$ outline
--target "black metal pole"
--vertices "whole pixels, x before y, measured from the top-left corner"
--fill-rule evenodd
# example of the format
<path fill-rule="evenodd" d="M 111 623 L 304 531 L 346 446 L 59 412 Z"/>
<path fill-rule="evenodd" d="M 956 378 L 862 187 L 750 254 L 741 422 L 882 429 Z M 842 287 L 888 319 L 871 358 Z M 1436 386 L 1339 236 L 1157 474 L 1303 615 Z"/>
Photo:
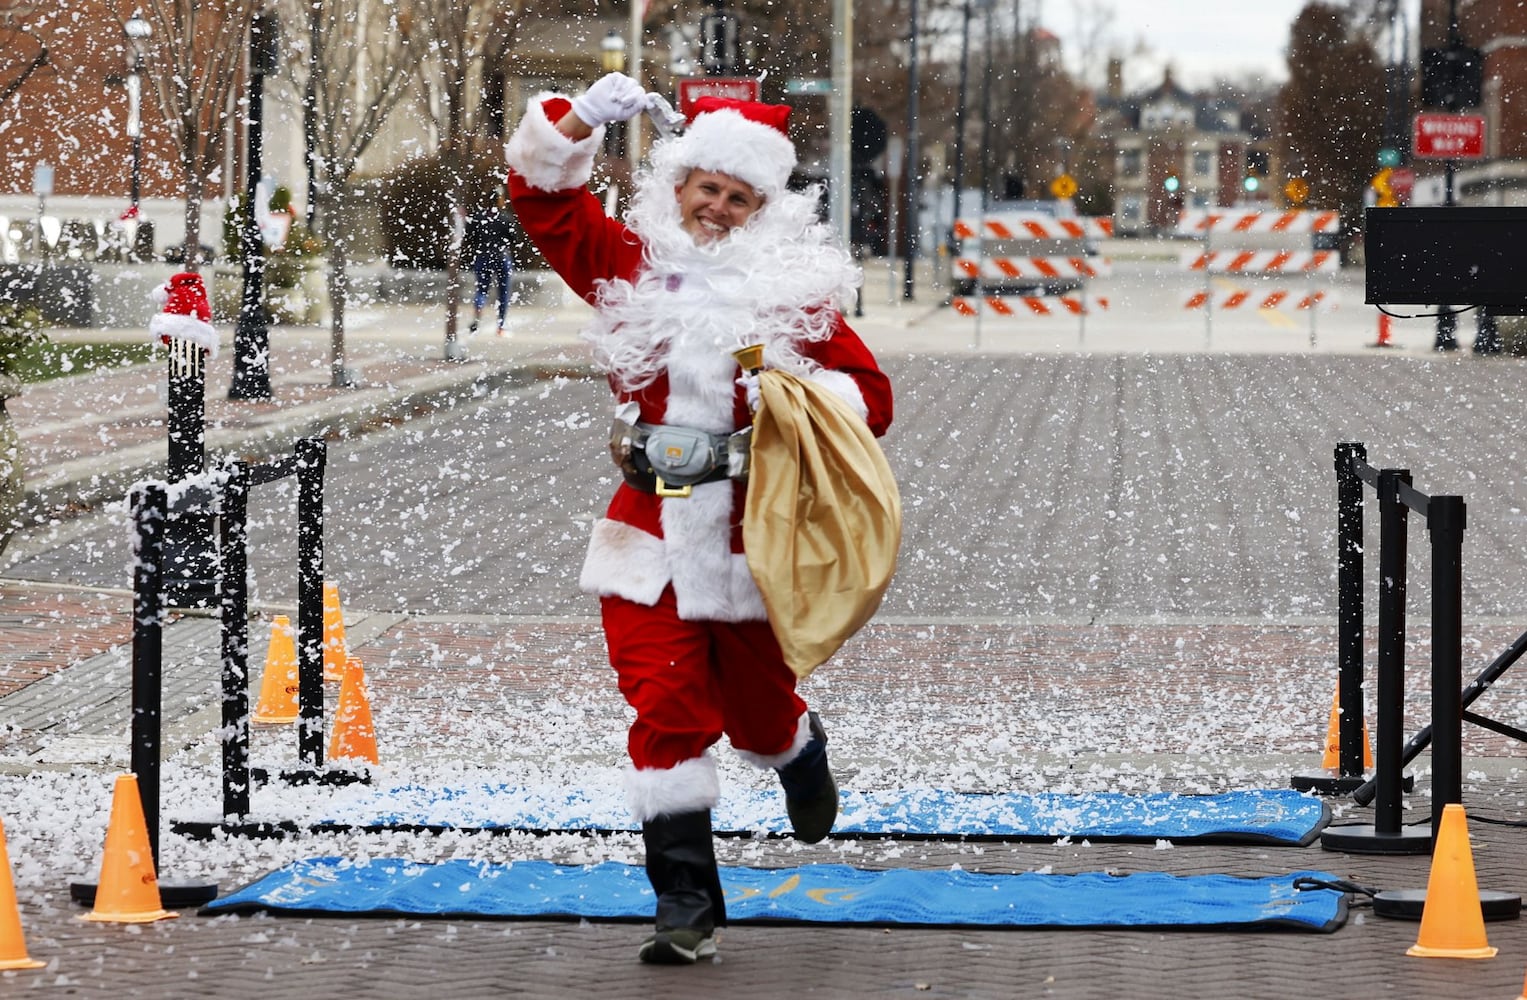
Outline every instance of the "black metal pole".
<path fill-rule="evenodd" d="M 243 256 L 243 279 L 240 309 L 235 329 L 234 370 L 228 398 L 235 400 L 269 400 L 272 395 L 269 374 L 269 329 L 263 301 L 265 261 L 256 216 L 255 202 L 262 171 L 263 119 L 263 79 L 273 57 L 275 41 L 275 20 L 273 15 L 259 14 L 251 22 L 246 141 L 246 192 L 241 244 Z"/>
<path fill-rule="evenodd" d="M 222 533 L 221 592 L 221 638 L 223 815 L 244 818 L 250 811 L 250 780 L 249 757 L 250 726 L 248 652 L 247 506 L 250 484 L 249 468 L 245 462 L 229 463 L 222 493 L 221 518 Z"/>
<path fill-rule="evenodd" d="M 1363 728 L 1364 708 L 1363 685 L 1364 647 L 1363 596 L 1363 483 L 1353 467 L 1353 460 L 1366 462 L 1366 451 L 1362 443 L 1342 443 L 1337 446 L 1335 455 L 1338 487 L 1338 651 L 1340 716 L 1339 721 L 1339 770 L 1342 777 L 1361 777 L 1363 770 Z"/>
<path fill-rule="evenodd" d="M 314 224 L 317 199 L 315 195 L 317 187 L 317 102 L 316 87 L 319 44 L 322 36 L 321 23 L 322 0 L 309 0 L 310 9 L 309 26 L 308 71 L 304 97 L 304 137 L 305 145 L 306 189 L 305 221 L 310 230 Z"/>
<path fill-rule="evenodd" d="M 918 250 L 919 222 L 917 216 L 918 194 L 918 174 L 920 161 L 918 108 L 919 74 L 918 66 L 919 50 L 919 23 L 918 0 L 911 0 L 910 7 L 909 58 L 905 179 L 903 194 L 903 210 L 906 246 L 902 298 L 909 301 L 914 297 L 915 265 Z"/>
<path fill-rule="evenodd" d="M 1450 304 L 1438 304 L 1437 328 L 1434 350 L 1443 352 L 1456 350 L 1458 346 L 1456 335 L 1457 316 Z M 1455 160 L 1447 159 L 1444 166 L 1444 206 L 1451 207 L 1455 206 Z M 1448 46 L 1450 54 L 1461 44 L 1456 4 L 1456 0 L 1449 0 L 1449 19 Z M 1444 107 L 1450 113 L 1456 113 L 1458 106 L 1456 88 L 1450 84 L 1445 91 Z"/>
<path fill-rule="evenodd" d="M 132 492 L 131 505 L 137 541 L 133 571 L 133 612 L 130 769 L 137 779 L 154 867 L 159 870 L 159 829 L 163 599 L 161 591 L 165 556 L 165 524 L 168 506 L 165 486 L 149 483 Z"/>
<path fill-rule="evenodd" d="M 967 110 L 969 36 L 971 16 L 971 0 L 963 0 L 962 30 L 958 82 L 958 93 L 956 119 L 953 176 L 953 198 L 952 219 L 959 220 L 962 208 L 962 192 L 964 185 L 964 162 L 965 130 Z M 951 239 L 953 229 L 951 225 Z"/>
<path fill-rule="evenodd" d="M 298 586 L 299 729 L 298 734 L 299 759 L 315 768 L 322 766 L 324 755 L 323 739 L 324 719 L 323 692 L 323 578 L 324 556 L 323 529 L 323 482 L 327 447 L 322 439 L 308 438 L 297 442 L 298 472 L 297 541 L 299 569 Z"/>
<path fill-rule="evenodd" d="M 1467 510 L 1462 496 L 1431 497 L 1427 511 L 1427 523 L 1432 545 L 1432 702 L 1433 756 L 1432 829 L 1434 840 L 1439 830 L 1445 804 L 1462 802 L 1462 786 L 1461 617 L 1462 549 Z"/>
<path fill-rule="evenodd" d="M 203 473 L 205 466 L 205 349 L 187 340 L 176 338 L 169 345 L 167 399 L 167 479 L 177 483 Z M 165 530 L 166 561 L 163 588 L 165 599 L 174 607 L 211 607 L 215 595 L 216 556 L 211 512 L 194 506 L 170 511 Z"/>
<path fill-rule="evenodd" d="M 1403 737 L 1404 717 L 1404 645 L 1406 629 L 1407 507 L 1399 498 L 1399 484 L 1411 484 L 1409 470 L 1385 469 L 1379 472 L 1378 487 L 1380 514 L 1380 549 L 1375 774 L 1377 792 L 1374 827 L 1378 834 L 1399 834 L 1403 819 L 1402 766 L 1399 761 Z"/>

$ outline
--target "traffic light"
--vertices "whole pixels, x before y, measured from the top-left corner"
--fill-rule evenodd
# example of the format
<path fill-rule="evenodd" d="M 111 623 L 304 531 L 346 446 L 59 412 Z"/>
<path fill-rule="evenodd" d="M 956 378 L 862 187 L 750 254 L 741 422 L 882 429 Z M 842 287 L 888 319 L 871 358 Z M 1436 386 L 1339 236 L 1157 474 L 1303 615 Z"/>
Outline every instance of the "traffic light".
<path fill-rule="evenodd" d="M 1169 175 L 1163 182 L 1163 186 L 1166 192 L 1170 194 L 1174 194 L 1180 189 L 1180 179 L 1175 175 Z"/>
<path fill-rule="evenodd" d="M 1242 185 L 1245 191 L 1249 194 L 1253 194 L 1259 189 L 1260 181 L 1258 177 L 1254 175 L 1248 175 L 1243 180 Z"/>

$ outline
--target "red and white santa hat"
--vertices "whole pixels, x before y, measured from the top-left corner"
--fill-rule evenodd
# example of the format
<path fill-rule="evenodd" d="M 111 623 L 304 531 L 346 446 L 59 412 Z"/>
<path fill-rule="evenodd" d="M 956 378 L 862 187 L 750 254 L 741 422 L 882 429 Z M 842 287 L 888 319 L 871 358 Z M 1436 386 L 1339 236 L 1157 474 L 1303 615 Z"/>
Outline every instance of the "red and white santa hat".
<path fill-rule="evenodd" d="M 694 101 L 690 124 L 681 135 L 664 143 L 670 148 L 662 158 L 665 163 L 678 167 L 724 173 L 748 184 L 766 197 L 784 191 L 797 162 L 795 149 L 788 135 L 789 106 L 714 97 L 701 97 Z"/>
<path fill-rule="evenodd" d="M 149 324 L 150 333 L 167 344 L 172 339 L 186 340 L 208 350 L 214 358 L 217 353 L 219 335 L 210 322 L 212 316 L 207 294 L 201 276 L 194 272 L 182 272 L 174 275 L 150 294 L 153 299 L 163 310 L 151 318 Z"/>

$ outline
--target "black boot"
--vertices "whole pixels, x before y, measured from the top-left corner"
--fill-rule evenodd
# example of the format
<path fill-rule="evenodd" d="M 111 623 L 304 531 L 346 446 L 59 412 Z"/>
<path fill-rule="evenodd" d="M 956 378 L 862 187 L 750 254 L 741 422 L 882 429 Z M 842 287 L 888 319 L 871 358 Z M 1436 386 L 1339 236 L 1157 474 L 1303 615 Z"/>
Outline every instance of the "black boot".
<path fill-rule="evenodd" d="M 807 712 L 811 738 L 788 764 L 776 769 L 785 792 L 787 813 L 791 821 L 795 838 L 806 843 L 815 843 L 825 838 L 831 830 L 838 812 L 838 790 L 828 763 L 826 748 L 827 738 L 816 712 Z"/>
<path fill-rule="evenodd" d="M 656 911 L 656 932 L 642 944 L 638 954 L 642 962 L 657 964 L 690 964 L 716 953 L 714 930 L 726 922 L 724 897 L 715 858 L 710 810 L 698 810 L 659 817 L 643 823 L 647 874 L 658 897 Z"/>

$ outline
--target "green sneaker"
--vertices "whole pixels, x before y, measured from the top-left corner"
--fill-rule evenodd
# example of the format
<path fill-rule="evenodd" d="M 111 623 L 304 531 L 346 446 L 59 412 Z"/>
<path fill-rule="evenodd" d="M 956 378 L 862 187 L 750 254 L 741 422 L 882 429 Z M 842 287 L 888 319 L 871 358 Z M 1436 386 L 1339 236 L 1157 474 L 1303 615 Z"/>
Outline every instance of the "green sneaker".
<path fill-rule="evenodd" d="M 714 932 L 687 928 L 674 928 L 659 931 L 645 940 L 640 947 L 638 954 L 639 960 L 646 964 L 679 965 L 695 964 L 700 959 L 714 957 L 717 951 Z"/>

